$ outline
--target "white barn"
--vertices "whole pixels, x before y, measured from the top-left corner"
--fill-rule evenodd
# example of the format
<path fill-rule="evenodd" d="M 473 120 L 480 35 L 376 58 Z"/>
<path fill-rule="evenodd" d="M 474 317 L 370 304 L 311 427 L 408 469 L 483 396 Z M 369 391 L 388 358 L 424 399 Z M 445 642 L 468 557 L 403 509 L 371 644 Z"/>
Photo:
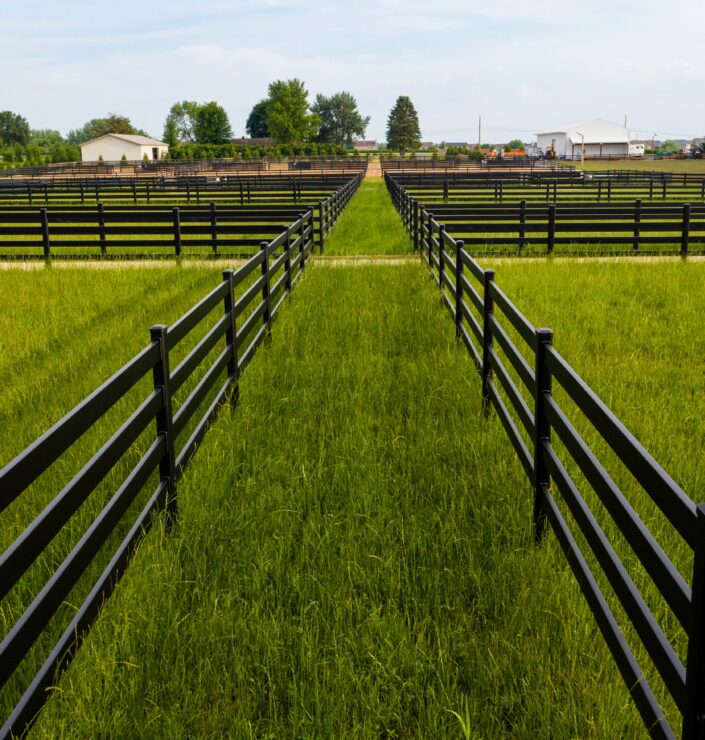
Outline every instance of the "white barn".
<path fill-rule="evenodd" d="M 563 124 L 553 129 L 537 134 L 537 146 L 545 154 L 553 145 L 557 156 L 577 159 L 581 157 L 582 147 L 584 142 L 584 153 L 586 157 L 613 156 L 628 156 L 630 139 L 629 132 L 625 127 L 600 119 L 591 119 Z"/>
<path fill-rule="evenodd" d="M 81 144 L 82 161 L 99 161 L 102 156 L 102 161 L 120 161 L 125 156 L 128 161 L 144 160 L 145 154 L 150 161 L 156 161 L 166 156 L 168 152 L 168 144 L 145 136 L 113 133 L 109 133 Z"/>

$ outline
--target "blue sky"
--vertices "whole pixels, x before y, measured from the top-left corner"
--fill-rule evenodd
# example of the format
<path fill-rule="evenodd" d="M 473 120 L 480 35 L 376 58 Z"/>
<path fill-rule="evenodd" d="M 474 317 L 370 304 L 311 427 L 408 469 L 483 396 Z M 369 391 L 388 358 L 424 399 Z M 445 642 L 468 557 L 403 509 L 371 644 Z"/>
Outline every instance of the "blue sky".
<path fill-rule="evenodd" d="M 705 134 L 705 97 L 702 93 L 705 70 L 705 4 L 700 0 L 583 1 L 531 0 L 356 0 L 348 3 L 322 0 L 166 1 L 0 0 L 0 108 L 22 113 L 34 128 L 56 128 L 64 132 L 111 111 L 129 116 L 135 125 L 159 137 L 170 105 L 178 100 L 217 101 L 227 109 L 235 135 L 243 135 L 246 116 L 273 79 L 297 77 L 305 81 L 310 95 L 348 90 L 356 96 L 362 113 L 371 116 L 367 137 L 383 140 L 388 112 L 398 95 L 408 95 L 417 107 L 424 140 L 476 141 L 478 116 L 483 117 L 483 140 L 498 144 L 516 136 L 528 141 L 536 131 L 551 129 L 557 123 L 596 116 L 621 123 L 628 114 L 628 125 L 638 137 L 683 138 Z"/>

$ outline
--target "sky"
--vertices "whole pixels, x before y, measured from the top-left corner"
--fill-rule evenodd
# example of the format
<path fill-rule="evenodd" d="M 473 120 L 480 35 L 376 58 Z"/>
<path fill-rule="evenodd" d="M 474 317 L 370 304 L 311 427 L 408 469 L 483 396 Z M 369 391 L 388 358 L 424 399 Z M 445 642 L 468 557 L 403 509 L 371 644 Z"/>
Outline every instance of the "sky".
<path fill-rule="evenodd" d="M 75 129 L 90 119 L 116 113 L 128 116 L 134 125 L 159 138 L 170 106 L 179 100 L 217 101 L 227 110 L 235 136 L 242 136 L 248 113 L 273 80 L 297 77 L 305 82 L 310 97 L 347 90 L 356 97 L 361 113 L 372 117 L 365 137 L 384 141 L 388 113 L 399 95 L 408 95 L 418 111 L 423 141 L 478 141 L 478 118 L 482 117 L 482 142 L 503 143 L 515 137 L 530 142 L 537 132 L 554 129 L 559 123 L 597 117 L 628 125 L 634 138 L 689 138 L 705 135 L 705 96 L 702 92 L 705 72 L 705 2 L 701 0 L 583 0 L 356 0 L 347 3 L 336 0 L 122 0 L 118 2 L 71 0 L 0 0 L 0 110 L 11 110 L 27 118 L 32 128 Z"/>

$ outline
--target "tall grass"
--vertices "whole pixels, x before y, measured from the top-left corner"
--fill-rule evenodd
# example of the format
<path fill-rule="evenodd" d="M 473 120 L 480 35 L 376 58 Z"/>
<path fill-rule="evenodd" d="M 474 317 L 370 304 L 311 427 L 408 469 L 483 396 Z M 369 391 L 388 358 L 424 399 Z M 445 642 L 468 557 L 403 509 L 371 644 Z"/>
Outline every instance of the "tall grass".
<path fill-rule="evenodd" d="M 483 420 L 477 380 L 465 353 L 456 345 L 434 289 L 420 266 L 368 267 L 315 269 L 303 281 L 277 326 L 270 348 L 259 354 L 242 379 L 240 407 L 220 417 L 179 488 L 181 520 L 170 536 L 150 536 L 39 721 L 36 735 L 174 737 L 365 737 L 636 736 L 640 726 L 572 579 L 552 549 L 532 546 L 529 490 L 497 419 Z"/>

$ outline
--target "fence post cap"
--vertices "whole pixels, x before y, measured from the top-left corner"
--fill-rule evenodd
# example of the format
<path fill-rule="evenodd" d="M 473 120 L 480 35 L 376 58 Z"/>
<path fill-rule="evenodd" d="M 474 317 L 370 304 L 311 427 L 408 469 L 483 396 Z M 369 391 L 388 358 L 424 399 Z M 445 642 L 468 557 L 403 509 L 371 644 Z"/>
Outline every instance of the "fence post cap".
<path fill-rule="evenodd" d="M 168 328 L 166 324 L 157 324 L 150 327 L 150 335 L 152 339 L 160 339 L 162 335 L 166 334 Z"/>
<path fill-rule="evenodd" d="M 541 343 L 545 343 L 549 344 L 552 343 L 553 335 L 553 330 L 549 328 L 542 327 L 535 330 L 537 339 Z"/>

